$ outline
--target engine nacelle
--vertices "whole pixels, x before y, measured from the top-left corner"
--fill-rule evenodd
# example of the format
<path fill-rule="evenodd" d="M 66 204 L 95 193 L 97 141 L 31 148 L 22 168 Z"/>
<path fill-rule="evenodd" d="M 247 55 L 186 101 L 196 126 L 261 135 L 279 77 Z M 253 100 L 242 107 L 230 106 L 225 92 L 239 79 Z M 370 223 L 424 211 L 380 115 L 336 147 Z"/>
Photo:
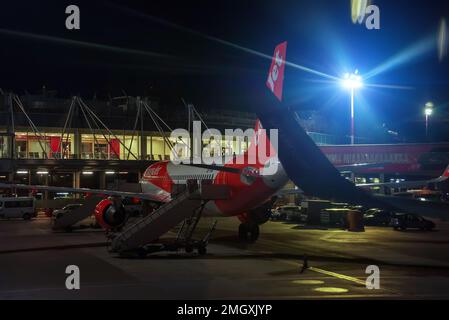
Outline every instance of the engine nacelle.
<path fill-rule="evenodd" d="M 95 209 L 95 214 L 96 220 L 101 227 L 105 229 L 111 229 L 119 226 L 123 224 L 126 220 L 126 214 L 123 204 L 117 207 L 113 200 L 107 199 L 102 199 L 97 205 Z"/>

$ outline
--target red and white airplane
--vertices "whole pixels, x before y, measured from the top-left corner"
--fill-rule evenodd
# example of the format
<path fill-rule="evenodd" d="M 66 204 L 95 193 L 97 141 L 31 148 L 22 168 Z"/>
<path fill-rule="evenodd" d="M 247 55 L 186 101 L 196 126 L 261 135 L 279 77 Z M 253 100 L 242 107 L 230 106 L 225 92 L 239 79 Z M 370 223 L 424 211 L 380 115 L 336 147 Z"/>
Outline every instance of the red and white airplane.
<path fill-rule="evenodd" d="M 246 239 L 257 240 L 259 233 L 259 225 L 265 223 L 269 218 L 272 201 L 290 179 L 278 159 L 268 138 L 257 120 L 254 136 L 245 154 L 238 156 L 222 166 L 213 165 L 209 166 L 202 166 L 175 164 L 170 161 L 164 161 L 153 164 L 146 169 L 140 182 L 142 189 L 141 193 L 79 188 L 72 188 L 45 186 L 34 186 L 14 184 L 0 184 L 0 188 L 8 188 L 42 190 L 61 192 L 97 194 L 111 197 L 122 198 L 129 197 L 161 204 L 170 202 L 173 189 L 176 184 L 186 184 L 188 180 L 211 180 L 213 184 L 222 184 L 230 187 L 230 197 L 225 200 L 215 200 L 207 202 L 203 214 L 207 216 L 213 216 L 238 217 L 242 223 L 239 229 L 239 236 Z M 278 99 L 282 101 L 282 92 L 287 42 L 285 42 L 276 47 L 266 85 Z M 97 220 L 102 227 L 109 229 L 122 225 L 127 219 L 119 209 L 115 207 L 114 200 L 104 199 L 98 203 L 95 211 Z M 249 154 L 253 153 L 258 154 L 258 145 L 261 139 L 266 139 L 266 144 L 270 149 L 270 157 L 264 157 L 263 161 L 256 156 L 257 162 L 253 164 L 248 162 Z M 443 176 L 439 178 L 427 181 L 420 181 L 408 184 L 414 186 L 443 181 L 449 178 L 449 166 Z M 380 183 L 361 186 L 366 187 L 389 185 Z M 271 167 L 274 163 L 278 169 L 273 171 Z M 291 193 L 290 189 L 284 193 Z M 399 187 L 399 183 L 394 186 Z"/>

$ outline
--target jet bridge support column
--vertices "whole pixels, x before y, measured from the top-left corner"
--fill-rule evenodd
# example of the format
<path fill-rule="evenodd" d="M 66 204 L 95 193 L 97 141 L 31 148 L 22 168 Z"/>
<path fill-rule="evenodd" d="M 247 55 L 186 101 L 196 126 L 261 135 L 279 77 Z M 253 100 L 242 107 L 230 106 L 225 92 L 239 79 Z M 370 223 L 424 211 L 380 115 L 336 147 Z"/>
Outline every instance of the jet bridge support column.
<path fill-rule="evenodd" d="M 140 150 L 141 148 L 140 156 L 141 160 L 145 160 L 147 157 L 147 136 L 143 134 L 141 134 L 140 137 Z"/>
<path fill-rule="evenodd" d="M 99 172 L 99 185 L 100 189 L 105 189 L 106 187 L 106 175 L 104 171 L 100 171 L 102 172 Z"/>
<path fill-rule="evenodd" d="M 81 172 L 79 171 L 74 171 L 73 174 L 72 183 L 73 181 L 73 188 L 80 188 L 80 180 Z M 77 192 L 75 195 L 75 198 L 79 198 L 80 196 Z"/>
<path fill-rule="evenodd" d="M 74 133 L 74 147 L 73 154 L 75 159 L 80 159 L 82 158 L 81 151 L 81 134 L 77 128 Z"/>
<path fill-rule="evenodd" d="M 379 178 L 380 183 L 384 183 L 385 181 L 385 175 L 384 173 L 380 173 Z M 381 194 L 386 194 L 386 187 L 381 187 Z"/>

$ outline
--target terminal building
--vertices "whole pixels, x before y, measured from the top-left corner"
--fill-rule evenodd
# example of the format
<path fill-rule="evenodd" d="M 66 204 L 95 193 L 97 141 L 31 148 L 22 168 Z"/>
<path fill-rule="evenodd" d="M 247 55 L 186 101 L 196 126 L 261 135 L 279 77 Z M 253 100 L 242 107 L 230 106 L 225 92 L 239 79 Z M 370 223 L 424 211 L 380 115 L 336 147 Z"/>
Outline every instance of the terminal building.
<path fill-rule="evenodd" d="M 254 127 L 256 114 L 232 110 L 215 110 L 208 108 L 207 112 L 198 112 L 194 107 L 182 104 L 168 107 L 151 97 L 139 98 L 123 96 L 106 100 L 73 98 L 67 99 L 58 98 L 49 91 L 41 94 L 18 96 L 6 93 L 0 101 L 0 181 L 36 185 L 48 185 L 68 187 L 103 188 L 116 188 L 123 182 L 137 182 L 146 168 L 154 162 L 169 159 L 173 141 L 164 137 L 171 129 L 188 127 L 189 120 L 201 119 L 210 127 L 222 130 L 228 128 L 245 130 Z M 440 173 L 449 162 L 449 143 L 427 144 L 361 145 L 340 145 L 343 139 L 321 132 L 313 132 L 314 125 L 304 120 L 302 125 L 334 165 L 347 165 L 359 163 L 376 163 L 385 164 L 380 168 L 371 167 L 351 173 L 357 182 L 386 181 L 434 177 Z M 247 140 L 240 151 L 229 149 L 223 141 L 223 153 L 244 152 L 248 145 Z M 45 197 L 53 198 L 65 195 L 48 193 Z"/>

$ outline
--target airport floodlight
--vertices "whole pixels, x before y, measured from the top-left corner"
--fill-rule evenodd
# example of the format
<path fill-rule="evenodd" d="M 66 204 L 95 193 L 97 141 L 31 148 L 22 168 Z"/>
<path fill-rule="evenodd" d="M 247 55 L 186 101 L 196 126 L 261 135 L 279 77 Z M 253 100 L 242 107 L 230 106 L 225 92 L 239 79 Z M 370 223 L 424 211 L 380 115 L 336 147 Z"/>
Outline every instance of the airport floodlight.
<path fill-rule="evenodd" d="M 354 90 L 363 87 L 363 83 L 362 78 L 361 76 L 357 74 L 357 72 L 352 74 L 346 73 L 341 81 L 343 87 L 347 89 Z"/>
<path fill-rule="evenodd" d="M 431 116 L 433 114 L 433 110 L 434 106 L 432 102 L 427 102 L 429 103 L 426 103 L 424 111 L 426 116 Z"/>
<path fill-rule="evenodd" d="M 431 115 L 432 117 L 434 106 L 435 105 L 431 102 L 427 102 L 425 105 L 424 111 L 425 117 L 426 136 L 426 138 L 428 138 L 429 128 L 429 119 Z"/>
<path fill-rule="evenodd" d="M 358 69 L 353 74 L 346 73 L 341 80 L 341 85 L 346 89 L 350 90 L 351 96 L 351 145 L 354 145 L 355 141 L 355 137 L 354 114 L 354 97 L 356 89 L 363 87 L 363 83 L 362 78 L 358 73 Z"/>

